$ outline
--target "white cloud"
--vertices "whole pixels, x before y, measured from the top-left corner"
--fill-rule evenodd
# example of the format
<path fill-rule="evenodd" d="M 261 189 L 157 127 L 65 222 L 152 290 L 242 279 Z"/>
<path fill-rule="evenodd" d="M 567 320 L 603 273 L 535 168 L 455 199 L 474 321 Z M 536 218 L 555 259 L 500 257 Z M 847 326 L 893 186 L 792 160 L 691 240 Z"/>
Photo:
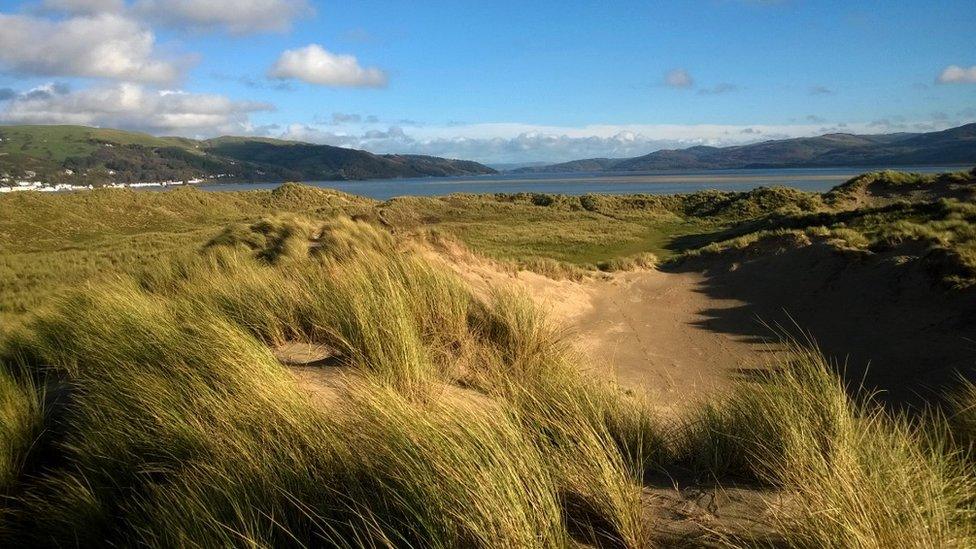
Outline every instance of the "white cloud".
<path fill-rule="evenodd" d="M 43 0 L 41 6 L 43 10 L 73 14 L 83 14 L 116 13 L 121 12 L 125 7 L 123 0 Z"/>
<path fill-rule="evenodd" d="M 942 84 L 955 83 L 976 83 L 976 65 L 966 68 L 955 65 L 950 65 L 944 69 L 938 77 L 937 82 Z"/>
<path fill-rule="evenodd" d="M 289 29 L 293 20 L 312 11 L 307 0 L 138 0 L 133 7 L 134 11 L 161 23 L 181 28 L 189 27 L 195 30 L 205 30 L 224 29 L 235 34 L 245 34 L 259 32 L 281 32 Z"/>
<path fill-rule="evenodd" d="M 317 85 L 341 87 L 384 87 L 387 82 L 387 74 L 378 68 L 363 68 L 354 56 L 331 53 L 318 44 L 311 44 L 306 47 L 284 51 L 268 72 L 269 78 L 284 79 L 296 79 Z"/>
<path fill-rule="evenodd" d="M 664 81 L 665 85 L 676 88 L 689 88 L 694 85 L 694 81 L 691 75 L 684 69 L 678 68 L 679 69 L 674 69 L 665 74 Z"/>
<path fill-rule="evenodd" d="M 17 73 L 47 76 L 71 76 L 109 78 L 141 82 L 168 83 L 178 79 L 181 72 L 176 63 L 156 58 L 154 54 L 155 37 L 152 32 L 131 19 L 119 15 L 104 13 L 96 16 L 81 16 L 55 21 L 29 16 L 0 14 L 0 68 Z"/>
<path fill-rule="evenodd" d="M 185 135 L 247 132 L 250 128 L 249 112 L 272 110 L 273 106 L 263 103 L 233 101 L 221 95 L 199 94 L 168 90 L 161 91 L 148 89 L 140 85 L 128 83 L 87 89 L 75 92 L 53 85 L 42 87 L 20 95 L 4 103 L 0 115 L 0 122 L 11 124 L 72 124 L 130 129 L 158 133 L 175 133 Z"/>

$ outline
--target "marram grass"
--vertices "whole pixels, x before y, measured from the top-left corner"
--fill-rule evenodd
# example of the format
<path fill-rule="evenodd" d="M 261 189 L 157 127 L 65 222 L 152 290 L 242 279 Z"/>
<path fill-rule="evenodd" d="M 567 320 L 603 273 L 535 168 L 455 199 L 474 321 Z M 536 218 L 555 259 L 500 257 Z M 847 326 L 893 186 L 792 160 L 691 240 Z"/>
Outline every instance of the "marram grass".
<path fill-rule="evenodd" d="M 342 218 L 323 223 L 297 218 L 271 218 L 228 230 L 199 252 L 152 266 L 136 277 L 121 276 L 66 294 L 11 332 L 0 348 L 2 541 L 34 546 L 487 547 L 652 546 L 655 525 L 643 502 L 642 481 L 678 467 L 706 478 L 744 477 L 778 490 L 786 502 L 771 521 L 780 544 L 799 547 L 966 547 L 974 543 L 972 463 L 962 444 L 934 444 L 929 432 L 961 432 L 963 407 L 954 420 L 909 421 L 875 407 L 868 396 L 852 399 L 817 351 L 797 346 L 790 361 L 765 383 L 744 385 L 680 418 L 662 419 L 641 399 L 590 378 L 566 333 L 523 295 L 503 290 L 483 300 L 423 250 L 365 222 Z M 336 350 L 334 401 L 329 405 L 313 398 L 273 356 L 272 347 L 293 340 L 321 343 Z M 49 380 L 67 388 L 48 407 L 44 390 Z"/>

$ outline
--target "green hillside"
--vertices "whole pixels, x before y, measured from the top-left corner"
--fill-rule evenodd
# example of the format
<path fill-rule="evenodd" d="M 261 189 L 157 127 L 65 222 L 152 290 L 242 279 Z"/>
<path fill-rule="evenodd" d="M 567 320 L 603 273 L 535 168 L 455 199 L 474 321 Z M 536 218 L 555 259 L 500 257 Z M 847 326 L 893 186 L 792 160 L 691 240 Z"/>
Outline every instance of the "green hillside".
<path fill-rule="evenodd" d="M 482 174 L 495 171 L 478 163 L 431 157 L 398 156 L 388 157 L 352 149 L 264 138 L 226 137 L 203 141 L 174 137 L 157 137 L 142 133 L 76 126 L 0 126 L 0 175 L 15 180 L 32 180 L 50 184 L 100 184 L 215 178 L 230 181 L 281 181 L 299 179 L 337 180 Z"/>
<path fill-rule="evenodd" d="M 136 145 L 146 147 L 178 147 L 193 148 L 197 144 L 191 140 L 179 138 L 160 138 L 146 134 L 110 129 L 92 128 L 77 126 L 52 126 L 36 125 L 32 126 L 0 126 L 0 154 L 15 155 L 44 159 L 59 163 L 69 158 L 89 156 L 103 143 L 118 145 Z"/>

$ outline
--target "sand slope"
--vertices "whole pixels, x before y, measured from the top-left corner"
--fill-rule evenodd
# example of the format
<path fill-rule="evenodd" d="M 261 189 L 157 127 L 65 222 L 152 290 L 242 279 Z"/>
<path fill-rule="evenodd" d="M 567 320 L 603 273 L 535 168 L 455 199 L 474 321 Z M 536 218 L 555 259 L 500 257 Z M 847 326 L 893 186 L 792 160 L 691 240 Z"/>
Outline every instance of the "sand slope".
<path fill-rule="evenodd" d="M 710 297 L 701 290 L 707 279 L 699 273 L 671 273 L 649 270 L 609 274 L 580 281 L 556 280 L 528 271 L 508 272 L 490 263 L 472 258 L 460 262 L 455 259 L 450 264 L 479 291 L 487 291 L 490 287 L 510 284 L 523 289 L 569 331 L 569 337 L 586 356 L 597 374 L 614 377 L 624 387 L 645 392 L 661 407 L 681 406 L 727 386 L 730 380 L 746 370 L 764 365 L 772 348 L 757 337 L 718 332 L 705 328 L 710 312 L 740 307 L 744 304 L 736 300 Z M 756 319 L 756 329 L 762 327 Z"/>

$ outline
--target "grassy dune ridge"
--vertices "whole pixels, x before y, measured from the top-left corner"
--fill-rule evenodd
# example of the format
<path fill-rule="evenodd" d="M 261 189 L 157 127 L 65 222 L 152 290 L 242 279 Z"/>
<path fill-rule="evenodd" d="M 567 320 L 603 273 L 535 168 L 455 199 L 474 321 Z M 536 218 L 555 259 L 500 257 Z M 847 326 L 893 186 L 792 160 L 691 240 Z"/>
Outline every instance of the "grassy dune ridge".
<path fill-rule="evenodd" d="M 901 240 L 925 240 L 964 258 L 963 266 L 974 264 L 969 244 L 972 226 L 951 205 L 940 211 L 915 213 L 897 200 L 923 209 L 940 197 L 964 204 L 973 191 L 972 176 L 963 172 L 938 176 L 880 172 L 859 177 L 825 195 L 780 188 L 738 192 L 705 191 L 686 195 L 569 196 L 522 193 L 511 195 L 455 195 L 437 198 L 401 197 L 383 203 L 342 193 L 288 183 L 273 191 L 208 193 L 188 188 L 159 193 L 114 189 L 54 196 L 43 193 L 14 193 L 0 198 L 0 323 L 9 324 L 44 301 L 52 292 L 110 273 L 131 273 L 207 243 L 228 224 L 251 224 L 262 217 L 289 214 L 325 217 L 341 213 L 371 219 L 401 233 L 433 229 L 458 238 L 479 254 L 555 276 L 579 278 L 596 269 L 615 270 L 674 260 L 714 243 L 712 250 L 756 241 L 766 230 L 826 231 L 856 245 L 870 248 L 877 235 L 890 235 L 893 224 L 901 222 Z"/>

